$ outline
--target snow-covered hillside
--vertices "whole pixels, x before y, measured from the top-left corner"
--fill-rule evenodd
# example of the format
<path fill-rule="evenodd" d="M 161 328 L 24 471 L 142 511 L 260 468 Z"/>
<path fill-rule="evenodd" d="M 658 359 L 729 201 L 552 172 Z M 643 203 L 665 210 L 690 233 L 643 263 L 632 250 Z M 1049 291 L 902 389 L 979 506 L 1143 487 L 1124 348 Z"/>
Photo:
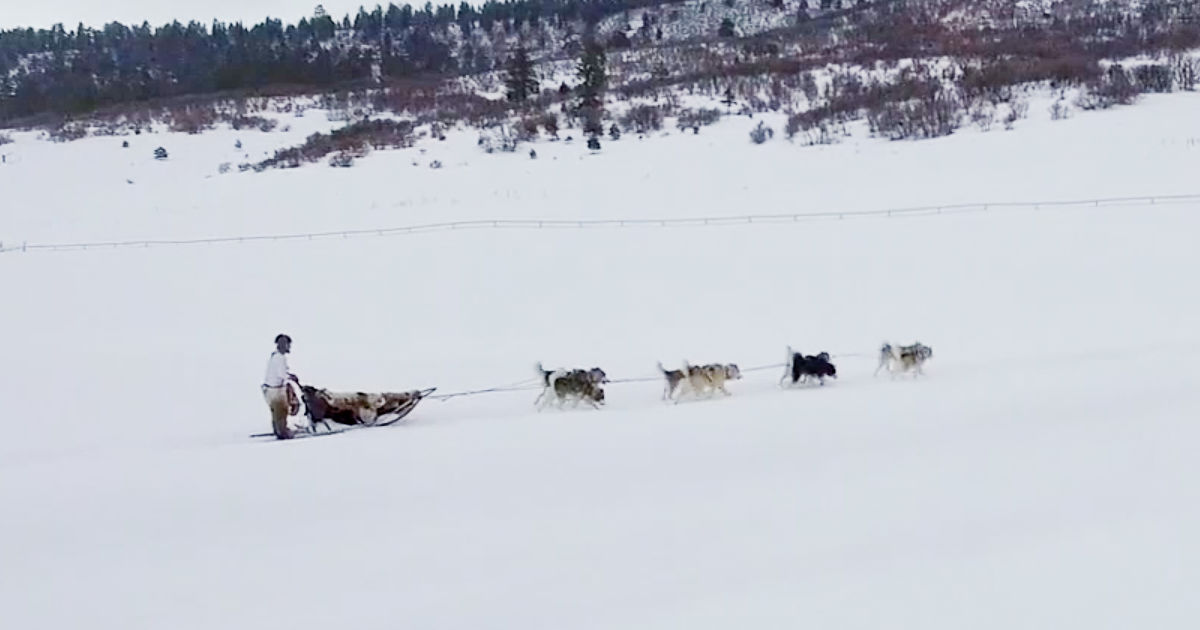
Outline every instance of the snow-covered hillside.
<path fill-rule="evenodd" d="M 422 235 L 0 254 L 0 397 L 10 422 L 0 443 L 0 605 L 7 628 L 730 628 L 1189 628 L 1200 618 L 1196 440 L 1200 403 L 1200 301 L 1190 277 L 1200 265 L 1200 204 L 1165 202 L 705 227 L 446 231 Z M 0 240 L 12 244 L 300 233 L 482 218 L 662 218 L 1194 193 L 1200 136 L 1196 94 L 1148 96 L 1141 105 L 1050 121 L 1041 102 L 1014 131 L 973 132 L 913 144 L 855 137 L 835 146 L 751 145 L 746 134 L 760 119 L 729 118 L 696 134 L 622 138 L 594 154 L 578 142 L 536 143 L 537 160 L 524 153 L 484 155 L 466 131 L 400 151 L 374 153 L 353 167 L 217 174 L 218 165 L 295 142 L 274 133 L 153 134 L 53 144 L 19 131 L 0 150 Z M 780 391 L 777 369 L 748 372 L 727 398 L 663 405 L 658 382 L 610 385 L 605 410 L 533 412 L 529 391 L 423 402 L 403 425 L 289 443 L 246 439 L 269 426 L 258 385 L 276 332 L 295 338 L 292 367 L 308 384 L 370 392 L 439 386 L 444 393 L 527 381 L 535 365 L 603 366 L 614 379 L 653 376 L 656 362 L 736 362 L 747 368 L 782 362 L 785 347 L 834 353 L 841 378 L 825 387 Z M 936 352 L 924 379 L 873 377 L 875 351 L 883 340 L 929 343 Z"/>

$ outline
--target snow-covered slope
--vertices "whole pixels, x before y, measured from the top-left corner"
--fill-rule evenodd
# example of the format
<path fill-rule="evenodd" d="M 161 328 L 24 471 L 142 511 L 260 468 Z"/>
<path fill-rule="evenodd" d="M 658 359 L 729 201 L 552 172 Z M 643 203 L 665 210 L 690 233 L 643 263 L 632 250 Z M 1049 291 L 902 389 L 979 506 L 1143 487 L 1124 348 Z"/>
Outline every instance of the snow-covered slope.
<path fill-rule="evenodd" d="M 0 447 L 0 611 L 13 628 L 657 628 L 1188 628 L 1198 619 L 1196 426 L 1200 403 L 1200 302 L 1190 277 L 1200 265 L 1198 204 L 1162 203 L 715 227 L 481 231 L 231 245 L 0 254 L 0 397 L 9 420 Z M 858 138 L 830 148 L 748 143 L 749 119 L 730 119 L 694 135 L 619 140 L 593 155 L 579 143 L 539 143 L 538 155 L 482 155 L 467 134 L 404 151 L 376 153 L 356 166 L 218 176 L 216 165 L 232 159 L 232 134 L 140 137 L 127 155 L 110 138 L 55 146 L 17 133 L 0 168 L 3 240 L 39 242 L 300 232 L 471 218 L 675 217 L 993 201 L 1192 193 L 1200 146 L 1195 94 L 1150 97 L 1136 107 L 914 144 Z M 745 368 L 781 362 L 785 346 L 835 353 L 841 379 L 827 387 L 780 391 L 775 369 L 749 372 L 728 398 L 663 406 L 658 383 L 612 384 L 606 410 L 533 413 L 533 391 L 424 402 L 402 426 L 290 443 L 250 442 L 245 435 L 268 428 L 258 384 L 275 333 L 294 336 L 293 369 L 307 382 L 338 389 L 477 388 L 529 380 L 534 364 L 602 366 L 615 378 L 653 376 L 655 362 L 736 362 Z M 873 378 L 873 351 L 884 340 L 926 342 L 936 351 L 924 380 Z M 148 157 L 159 143 L 172 151 L 165 163 Z"/>

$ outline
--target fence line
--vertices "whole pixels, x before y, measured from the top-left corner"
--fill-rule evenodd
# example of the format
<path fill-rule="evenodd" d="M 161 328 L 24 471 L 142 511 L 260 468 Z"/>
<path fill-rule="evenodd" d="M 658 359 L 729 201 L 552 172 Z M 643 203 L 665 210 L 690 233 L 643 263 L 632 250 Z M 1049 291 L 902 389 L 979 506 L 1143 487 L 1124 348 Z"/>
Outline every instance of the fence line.
<path fill-rule="evenodd" d="M 483 219 L 389 227 L 299 233 L 198 238 L 59 243 L 23 243 L 15 246 L 0 243 L 0 253 L 43 251 L 79 251 L 93 249 L 109 249 L 283 241 L 393 236 L 446 231 L 506 229 L 578 229 L 601 228 L 729 226 L 762 223 L 786 223 L 806 220 L 925 216 L 956 214 L 997 210 L 1116 206 L 1141 206 L 1187 202 L 1200 202 L 1200 193 L 1190 194 L 1145 196 L 1056 201 L 995 202 L 938 205 L 861 211 L 835 211 L 666 218 L 571 219 Z"/>

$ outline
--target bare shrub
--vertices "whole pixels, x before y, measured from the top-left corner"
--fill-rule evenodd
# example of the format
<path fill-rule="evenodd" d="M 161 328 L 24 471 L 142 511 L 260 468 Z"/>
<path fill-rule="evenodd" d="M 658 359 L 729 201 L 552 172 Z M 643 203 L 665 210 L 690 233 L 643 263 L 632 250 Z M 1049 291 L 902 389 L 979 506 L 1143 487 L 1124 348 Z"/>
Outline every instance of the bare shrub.
<path fill-rule="evenodd" d="M 955 91 L 941 90 L 932 96 L 924 99 L 901 102 L 890 102 L 867 110 L 868 121 L 873 132 L 891 140 L 932 138 L 950 135 L 959 128 L 963 114 L 962 101 Z"/>
<path fill-rule="evenodd" d="M 1060 52 L 1046 57 L 1015 57 L 1009 56 L 986 60 L 977 65 L 964 65 L 959 67 L 960 77 L 957 82 L 969 98 L 985 97 L 995 102 L 1003 102 L 1009 99 L 1012 86 L 1025 83 L 1048 81 L 1053 85 L 1079 84 L 1096 79 L 1102 72 L 1094 59 L 1076 53 Z"/>
<path fill-rule="evenodd" d="M 356 157 L 354 152 L 350 151 L 340 151 L 330 156 L 328 162 L 329 166 L 337 168 L 348 168 L 353 166 Z"/>
<path fill-rule="evenodd" d="M 193 134 L 198 134 L 214 127 L 217 121 L 217 116 L 211 107 L 207 106 L 195 105 L 197 106 L 186 106 L 169 110 L 166 120 L 169 129 L 174 132 Z"/>
<path fill-rule="evenodd" d="M 413 124 L 409 121 L 381 120 L 366 120 L 335 130 L 329 134 L 317 133 L 308 137 L 305 143 L 299 146 L 277 151 L 273 157 L 253 165 L 254 170 L 259 171 L 269 168 L 291 168 L 299 166 L 305 162 L 315 162 L 327 155 L 337 152 L 349 153 L 352 157 L 364 155 L 371 148 L 378 149 L 401 148 L 412 146 L 414 141 Z"/>
<path fill-rule="evenodd" d="M 557 115 L 551 112 L 545 112 L 539 116 L 539 123 L 541 127 L 548 136 L 553 139 L 558 139 L 559 123 L 559 119 Z"/>
<path fill-rule="evenodd" d="M 795 141 L 798 137 L 801 144 L 807 146 L 836 144 L 844 134 L 844 126 L 845 114 L 834 112 L 826 106 L 792 114 L 789 116 L 785 131 L 789 140 Z"/>
<path fill-rule="evenodd" d="M 1099 79 L 1088 84 L 1076 103 L 1081 108 L 1087 110 L 1106 109 L 1118 104 L 1125 105 L 1130 104 L 1135 101 L 1138 95 L 1138 89 L 1128 72 L 1119 64 L 1115 64 Z"/>
<path fill-rule="evenodd" d="M 1200 61 L 1191 58 L 1185 55 L 1173 55 L 1169 61 L 1174 74 L 1174 81 L 1178 89 L 1183 90 L 1190 91 L 1194 90 L 1197 82 L 1197 75 L 1200 74 Z"/>
<path fill-rule="evenodd" d="M 520 141 L 516 132 L 507 125 L 497 125 L 497 126 L 485 129 L 481 132 L 477 141 L 477 145 L 486 153 L 490 154 L 497 151 L 506 152 L 515 152 Z"/>
<path fill-rule="evenodd" d="M 257 129 L 263 132 L 270 132 L 276 129 L 278 125 L 278 121 L 274 119 L 257 116 L 242 115 L 233 117 L 230 121 L 230 125 L 234 130 L 253 129 Z"/>
<path fill-rule="evenodd" d="M 812 117 L 796 114 L 788 118 L 787 132 L 789 140 L 796 141 L 805 146 L 826 145 L 836 144 L 848 134 L 844 124 L 828 118 Z"/>
<path fill-rule="evenodd" d="M 539 122 L 537 118 L 529 117 L 520 120 L 516 126 L 516 131 L 519 141 L 528 142 L 536 140 L 539 134 Z"/>
<path fill-rule="evenodd" d="M 12 143 L 13 141 L 10 135 L 4 133 L 0 133 L 0 146 Z"/>
<path fill-rule="evenodd" d="M 1070 117 L 1070 108 L 1063 98 L 1059 98 L 1051 105 L 1050 110 L 1051 119 L 1055 121 L 1066 119 Z"/>
<path fill-rule="evenodd" d="M 816 101 L 819 96 L 819 88 L 812 72 L 805 72 L 801 77 L 801 89 L 809 103 Z"/>
<path fill-rule="evenodd" d="M 664 114 L 662 107 L 644 104 L 631 107 L 620 121 L 625 130 L 643 134 L 662 129 Z"/>
<path fill-rule="evenodd" d="M 969 116 L 972 124 L 981 130 L 985 132 L 990 130 L 995 121 L 996 109 L 989 101 L 981 100 L 974 103 L 969 109 Z"/>
<path fill-rule="evenodd" d="M 1027 117 L 1029 107 L 1028 102 L 1022 99 L 1014 99 L 1009 102 L 1009 113 L 1004 117 L 1005 130 L 1012 130 L 1016 121 Z"/>
<path fill-rule="evenodd" d="M 49 140 L 56 142 L 68 142 L 86 138 L 89 134 L 87 125 L 79 122 L 64 122 L 64 123 L 48 132 Z"/>
<path fill-rule="evenodd" d="M 713 108 L 709 109 L 685 109 L 680 111 L 677 116 L 677 127 L 680 131 L 690 128 L 697 132 L 700 127 L 710 125 L 715 123 L 721 118 L 722 112 L 718 109 Z"/>
<path fill-rule="evenodd" d="M 1139 91 L 1145 93 L 1164 93 L 1173 91 L 1175 75 L 1171 67 L 1163 64 L 1137 66 L 1134 70 L 1133 75 Z"/>
<path fill-rule="evenodd" d="M 749 134 L 751 141 L 755 144 L 761 145 L 774 137 L 774 130 L 770 127 L 766 126 L 764 122 L 760 121 L 756 127 Z"/>

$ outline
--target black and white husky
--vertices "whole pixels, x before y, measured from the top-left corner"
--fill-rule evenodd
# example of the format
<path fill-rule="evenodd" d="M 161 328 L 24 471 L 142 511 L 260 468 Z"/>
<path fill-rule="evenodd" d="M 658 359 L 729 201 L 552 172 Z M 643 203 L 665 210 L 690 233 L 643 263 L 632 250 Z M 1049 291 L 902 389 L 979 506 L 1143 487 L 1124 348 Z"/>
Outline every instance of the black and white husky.
<path fill-rule="evenodd" d="M 606 372 L 598 367 L 587 369 L 571 369 L 546 370 L 539 361 L 536 368 L 541 378 L 543 389 L 534 403 L 540 410 L 556 400 L 560 408 L 565 401 L 573 399 L 576 407 L 583 400 L 597 408 L 606 401 L 602 385 L 609 382 Z"/>
<path fill-rule="evenodd" d="M 933 349 L 918 342 L 911 345 L 903 346 L 896 346 L 885 341 L 881 346 L 878 365 L 875 371 L 875 376 L 885 367 L 894 377 L 897 372 L 913 372 L 914 376 L 923 375 L 923 364 L 933 357 Z"/>
<path fill-rule="evenodd" d="M 825 377 L 837 379 L 837 373 L 836 366 L 831 362 L 829 353 L 823 352 L 813 355 L 805 355 L 799 352 L 795 352 L 789 345 L 786 352 L 785 370 L 779 385 L 784 386 L 802 384 L 807 381 L 816 381 L 821 385 L 825 385 Z"/>

